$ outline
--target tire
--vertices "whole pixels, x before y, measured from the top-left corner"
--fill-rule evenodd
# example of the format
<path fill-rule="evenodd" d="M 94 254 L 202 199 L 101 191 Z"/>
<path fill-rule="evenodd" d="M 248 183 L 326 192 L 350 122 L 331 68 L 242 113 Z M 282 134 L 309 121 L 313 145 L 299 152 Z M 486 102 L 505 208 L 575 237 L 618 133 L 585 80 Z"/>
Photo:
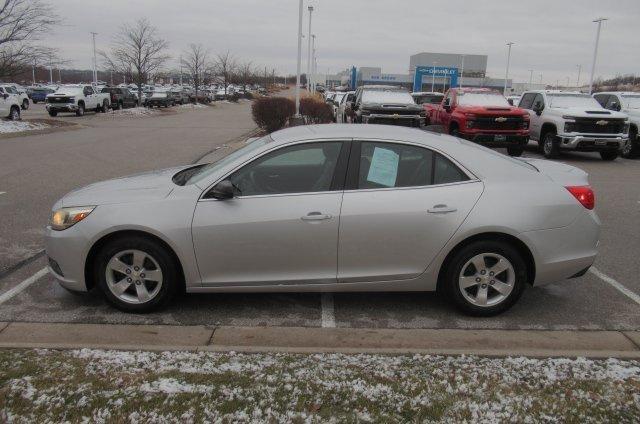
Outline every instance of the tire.
<path fill-rule="evenodd" d="M 614 160 L 618 157 L 619 153 L 616 149 L 612 151 L 601 151 L 600 154 L 602 160 L 607 161 L 612 161 Z"/>
<path fill-rule="evenodd" d="M 123 108 L 123 104 L 121 102 L 117 102 L 116 109 L 118 110 L 122 110 Z"/>
<path fill-rule="evenodd" d="M 78 106 L 78 108 L 75 113 L 76 113 L 76 116 L 80 117 L 84 116 L 85 109 L 84 108 L 84 104 L 82 103 L 81 102 Z"/>
<path fill-rule="evenodd" d="M 96 256 L 94 266 L 94 280 L 105 296 L 106 300 L 114 307 L 125 312 L 146 313 L 166 306 L 169 301 L 175 298 L 181 283 L 178 265 L 170 253 L 160 244 L 148 238 L 139 236 L 129 236 L 112 240 L 103 247 Z M 148 299 L 143 298 L 145 291 Z M 118 287 L 125 291 L 119 292 Z M 152 278 L 148 277 L 153 274 Z"/>
<path fill-rule="evenodd" d="M 106 113 L 109 108 L 109 105 L 107 100 L 103 100 L 102 107 L 101 105 L 100 112 L 102 113 Z"/>
<path fill-rule="evenodd" d="M 54 117 L 56 117 L 58 112 L 54 110 L 49 110 L 48 112 L 49 116 Z"/>
<path fill-rule="evenodd" d="M 451 259 L 447 261 L 443 282 L 443 288 L 449 300 L 463 313 L 474 316 L 492 316 L 502 313 L 514 305 L 521 295 L 527 283 L 527 271 L 525 262 L 518 250 L 509 244 L 501 241 L 481 240 L 469 244 L 455 253 Z M 494 275 L 489 275 L 497 264 L 501 261 L 505 269 Z M 473 262 L 485 264 L 484 269 L 477 269 Z M 501 287 L 502 292 L 496 288 Z"/>
<path fill-rule="evenodd" d="M 449 134 L 455 137 L 459 137 L 460 135 L 459 130 L 457 126 L 458 125 L 451 125 L 449 130 Z"/>
<path fill-rule="evenodd" d="M 511 146 L 507 147 L 507 152 L 509 156 L 515 157 L 519 157 L 523 154 L 524 150 L 524 147 L 518 146 Z"/>
<path fill-rule="evenodd" d="M 10 110 L 9 119 L 12 121 L 17 121 L 21 119 L 20 116 L 20 108 L 17 106 L 12 106 Z"/>
<path fill-rule="evenodd" d="M 32 100 L 33 104 L 37 104 L 39 102 L 36 100 Z"/>
<path fill-rule="evenodd" d="M 630 159 L 636 157 L 638 154 L 640 140 L 638 140 L 638 130 L 632 127 L 629 132 L 629 138 L 621 150 L 621 156 L 625 158 Z"/>
<path fill-rule="evenodd" d="M 22 110 L 28 110 L 29 108 L 29 101 L 28 99 L 24 99 L 21 106 Z"/>
<path fill-rule="evenodd" d="M 542 138 L 542 152 L 546 159 L 553 159 L 558 157 L 560 153 L 559 144 L 556 138 L 556 132 L 553 130 L 548 130 Z"/>

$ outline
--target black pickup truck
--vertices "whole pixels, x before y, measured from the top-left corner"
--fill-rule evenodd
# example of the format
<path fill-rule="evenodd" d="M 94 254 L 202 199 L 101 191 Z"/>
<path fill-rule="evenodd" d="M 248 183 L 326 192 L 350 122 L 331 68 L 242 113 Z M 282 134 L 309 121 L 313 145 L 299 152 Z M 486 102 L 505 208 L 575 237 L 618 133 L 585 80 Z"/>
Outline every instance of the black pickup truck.
<path fill-rule="evenodd" d="M 114 109 L 121 109 L 126 108 L 133 107 L 137 106 L 137 97 L 126 88 L 114 87 L 105 87 L 100 91 L 103 93 L 109 93 L 111 102 L 111 107 Z"/>
<path fill-rule="evenodd" d="M 352 109 L 355 114 L 355 122 L 360 123 L 372 123 L 413 126 L 419 127 L 424 125 L 426 113 L 421 106 L 416 104 L 413 98 L 409 92 L 399 87 L 380 85 L 366 85 L 358 88 L 355 93 L 355 100 L 352 105 Z"/>

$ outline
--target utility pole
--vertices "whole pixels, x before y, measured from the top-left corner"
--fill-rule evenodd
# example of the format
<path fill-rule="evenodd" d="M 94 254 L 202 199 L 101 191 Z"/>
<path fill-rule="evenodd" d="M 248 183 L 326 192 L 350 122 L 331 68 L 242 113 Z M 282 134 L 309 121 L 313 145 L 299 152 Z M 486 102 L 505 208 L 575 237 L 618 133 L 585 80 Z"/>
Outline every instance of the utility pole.
<path fill-rule="evenodd" d="M 182 58 L 180 54 L 179 58 L 180 64 L 180 75 L 179 77 L 180 85 L 182 88 L 183 82 L 183 69 Z"/>
<path fill-rule="evenodd" d="M 114 85 L 113 80 L 113 70 L 111 70 L 110 73 L 110 85 L 112 86 Z"/>
<path fill-rule="evenodd" d="M 97 66 L 96 51 L 96 47 L 95 38 L 97 34 L 96 32 L 91 32 L 93 41 L 93 80 L 94 84 L 97 84 Z"/>
<path fill-rule="evenodd" d="M 503 95 L 506 96 L 507 85 L 508 75 L 509 74 L 510 58 L 512 45 L 515 44 L 512 42 L 508 42 L 507 44 L 508 48 L 508 52 L 506 70 L 504 84 Z"/>
<path fill-rule="evenodd" d="M 434 92 L 435 86 L 435 79 L 436 67 L 437 61 L 434 61 L 433 67 L 432 78 L 432 83 L 431 92 Z"/>
<path fill-rule="evenodd" d="M 61 69 L 61 68 L 58 69 L 59 73 L 59 80 L 60 84 L 62 84 Z"/>
<path fill-rule="evenodd" d="M 311 34 L 311 60 L 310 77 L 308 77 L 308 88 L 312 93 L 315 92 L 315 56 L 316 52 L 315 45 L 315 34 Z"/>
<path fill-rule="evenodd" d="M 461 70 L 459 86 L 461 89 L 463 86 L 463 82 L 462 84 L 464 73 L 464 62 L 465 56 L 463 53 L 461 61 Z"/>
<path fill-rule="evenodd" d="M 578 72 L 576 86 L 579 90 L 580 84 L 580 78 L 582 65 L 578 64 L 579 65 L 576 65 L 578 69 Z"/>
<path fill-rule="evenodd" d="M 533 76 L 533 69 L 531 69 L 529 70 L 530 74 L 529 85 L 530 86 L 529 89 L 531 89 L 532 82 Z"/>
<path fill-rule="evenodd" d="M 300 94 L 301 72 L 301 62 L 302 30 L 303 8 L 303 0 L 299 0 L 299 8 L 298 31 L 297 56 L 297 73 L 296 77 L 295 98 L 295 117 L 299 119 L 300 117 Z"/>
<path fill-rule="evenodd" d="M 593 22 L 598 24 L 594 49 L 593 59 L 592 62 L 590 79 L 589 86 L 589 90 L 588 94 L 592 95 L 593 82 L 595 70 L 597 55 L 602 22 L 609 19 L 601 17 L 593 21 Z"/>
<path fill-rule="evenodd" d="M 308 50 L 307 73 L 307 90 L 311 91 L 310 90 L 310 85 L 309 76 L 311 72 L 312 64 L 312 36 L 311 32 L 312 26 L 312 13 L 315 7 L 311 6 L 308 6 L 309 15 L 308 34 Z"/>
<path fill-rule="evenodd" d="M 37 84 L 36 83 L 35 73 L 36 63 L 35 59 L 34 58 L 34 63 L 32 69 L 32 73 L 33 85 Z"/>

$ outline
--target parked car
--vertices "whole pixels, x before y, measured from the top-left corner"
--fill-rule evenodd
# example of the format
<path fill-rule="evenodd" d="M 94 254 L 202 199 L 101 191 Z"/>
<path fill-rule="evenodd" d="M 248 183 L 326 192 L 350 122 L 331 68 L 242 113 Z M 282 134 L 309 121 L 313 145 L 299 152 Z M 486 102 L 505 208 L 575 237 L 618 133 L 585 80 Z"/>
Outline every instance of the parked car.
<path fill-rule="evenodd" d="M 17 96 L 6 91 L 4 87 L 0 86 L 0 117 L 7 118 L 11 120 L 21 120 L 21 113 L 20 111 L 21 107 L 19 99 Z"/>
<path fill-rule="evenodd" d="M 130 92 L 128 88 L 114 87 L 104 87 L 101 92 L 104 93 L 108 93 L 110 97 L 111 106 L 114 110 L 117 109 L 129 108 L 137 106 L 137 96 Z"/>
<path fill-rule="evenodd" d="M 151 108 L 155 106 L 160 108 L 161 106 L 166 108 L 170 106 L 175 106 L 175 99 L 170 91 L 164 91 L 155 90 L 147 100 L 147 106 Z"/>
<path fill-rule="evenodd" d="M 341 100 L 336 111 L 336 123 L 351 123 L 352 117 L 352 111 L 351 107 L 352 103 L 355 99 L 355 91 L 347 91 L 345 95 Z"/>
<path fill-rule="evenodd" d="M 521 156 L 529 139 L 529 114 L 524 110 L 510 105 L 502 94 L 494 90 L 483 88 L 453 88 L 448 90 L 440 105 L 430 111 L 428 119 L 430 124 L 441 125 L 446 133 L 490 147 L 506 147 L 509 155 L 514 156 Z"/>
<path fill-rule="evenodd" d="M 223 87 L 222 89 L 218 89 L 215 95 L 214 99 L 217 100 L 223 100 L 227 99 L 227 93 L 225 89 Z"/>
<path fill-rule="evenodd" d="M 402 125 L 416 126 L 417 127 L 424 125 L 425 117 L 425 112 L 421 106 L 416 104 L 411 95 L 405 90 L 394 86 L 378 85 L 366 85 L 358 88 L 355 92 L 355 99 L 350 107 L 355 112 L 354 119 L 354 123 L 372 123 Z"/>
<path fill-rule="evenodd" d="M 35 105 L 39 102 L 45 102 L 46 98 L 47 95 L 55 92 L 55 90 L 51 88 L 43 87 L 34 87 L 31 91 L 31 100 Z"/>
<path fill-rule="evenodd" d="M 531 125 L 530 138 L 537 141 L 546 158 L 555 158 L 563 151 L 575 151 L 598 152 L 603 160 L 615 160 L 621 147 L 628 140 L 629 122 L 627 115 L 620 112 L 606 110 L 591 96 L 583 93 L 552 90 L 525 91 L 518 106 L 529 113 Z"/>
<path fill-rule="evenodd" d="M 4 90 L 4 92 L 16 97 L 16 99 L 22 110 L 27 110 L 29 107 L 29 97 L 24 89 L 21 93 L 16 89 L 15 84 L 4 84 L 0 85 Z"/>
<path fill-rule="evenodd" d="M 430 291 L 438 289 L 465 313 L 488 316 L 503 312 L 514 304 L 525 289 L 585 275 L 597 255 L 600 222 L 594 210 L 594 196 L 584 171 L 568 165 L 538 159 L 516 160 L 457 138 L 418 130 L 379 125 L 326 125 L 287 128 L 256 140 L 215 163 L 191 165 L 102 182 L 73 191 L 55 203 L 44 237 L 50 273 L 67 289 L 81 291 L 100 289 L 112 305 L 125 311 L 140 312 L 161 308 L 185 289 L 189 292 Z"/>
<path fill-rule="evenodd" d="M 435 109 L 439 106 L 442 101 L 444 97 L 444 93 L 434 92 L 413 92 L 412 95 L 416 104 L 422 105 L 422 106 L 425 111 L 425 125 L 431 125 L 430 117 Z"/>
<path fill-rule="evenodd" d="M 625 113 L 629 118 L 629 132 L 628 139 L 623 146 L 621 150 L 621 155 L 626 158 L 637 157 L 640 153 L 640 137 L 638 131 L 640 127 L 640 93 L 636 92 L 600 92 L 592 96 L 606 109 Z"/>
<path fill-rule="evenodd" d="M 54 93 L 46 95 L 46 108 L 50 116 L 56 116 L 60 112 L 74 112 L 78 116 L 83 116 L 86 110 L 93 110 L 105 113 L 110 108 L 110 97 L 108 93 L 104 93 L 96 92 L 92 86 L 87 84 L 79 84 L 77 85 L 66 85 L 60 86 Z"/>
<path fill-rule="evenodd" d="M 346 96 L 346 92 L 336 92 L 330 96 L 330 99 L 326 102 L 332 107 L 333 121 L 337 123 L 337 114 L 338 108 L 342 99 Z"/>
<path fill-rule="evenodd" d="M 518 105 L 521 98 L 521 96 L 519 95 L 508 95 L 510 96 L 506 96 L 507 101 L 509 104 L 513 106 Z"/>
<path fill-rule="evenodd" d="M 190 102 L 190 97 L 188 93 L 183 89 L 181 88 L 175 88 L 171 89 L 172 96 L 175 98 L 175 102 L 178 104 L 185 104 Z"/>

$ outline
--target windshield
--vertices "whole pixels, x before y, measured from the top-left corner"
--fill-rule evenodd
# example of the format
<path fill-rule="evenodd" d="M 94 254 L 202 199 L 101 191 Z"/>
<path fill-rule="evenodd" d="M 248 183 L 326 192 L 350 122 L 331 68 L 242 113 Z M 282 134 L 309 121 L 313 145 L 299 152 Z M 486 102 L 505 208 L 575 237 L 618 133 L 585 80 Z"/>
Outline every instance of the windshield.
<path fill-rule="evenodd" d="M 415 103 L 411 95 L 407 92 L 400 91 L 396 90 L 364 90 L 362 96 L 362 103 L 402 103 L 404 104 L 409 103 L 413 104 Z"/>
<path fill-rule="evenodd" d="M 251 153 L 272 141 L 271 136 L 265 136 L 253 141 L 248 144 L 225 157 L 215 162 L 209 164 L 199 169 L 197 173 L 193 174 L 186 183 L 191 184 L 196 183 L 213 174 L 227 165 L 246 155 L 250 155 Z"/>
<path fill-rule="evenodd" d="M 579 94 L 547 94 L 550 103 L 549 106 L 555 108 L 567 108 L 574 107 L 593 108 L 602 109 L 601 105 L 593 98 L 586 94 Z"/>
<path fill-rule="evenodd" d="M 78 87 L 60 87 L 57 91 L 56 93 L 61 94 L 67 94 L 74 95 L 82 93 L 82 88 Z"/>
<path fill-rule="evenodd" d="M 334 101 L 339 102 L 340 102 L 345 95 L 347 93 L 337 93 L 333 99 Z"/>
<path fill-rule="evenodd" d="M 459 105 L 480 106 L 488 106 L 509 107 L 510 105 L 503 95 L 495 92 L 459 92 L 457 96 L 457 101 Z"/>
<path fill-rule="evenodd" d="M 440 94 L 427 94 L 425 95 L 414 95 L 415 102 L 418 104 L 440 104 L 444 96 Z"/>
<path fill-rule="evenodd" d="M 623 102 L 625 107 L 631 109 L 640 109 L 640 94 L 638 95 L 622 95 Z"/>
<path fill-rule="evenodd" d="M 12 86 L 4 86 L 5 90 L 9 93 L 14 94 L 18 94 L 17 90 Z"/>

